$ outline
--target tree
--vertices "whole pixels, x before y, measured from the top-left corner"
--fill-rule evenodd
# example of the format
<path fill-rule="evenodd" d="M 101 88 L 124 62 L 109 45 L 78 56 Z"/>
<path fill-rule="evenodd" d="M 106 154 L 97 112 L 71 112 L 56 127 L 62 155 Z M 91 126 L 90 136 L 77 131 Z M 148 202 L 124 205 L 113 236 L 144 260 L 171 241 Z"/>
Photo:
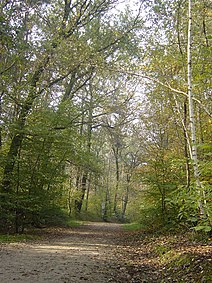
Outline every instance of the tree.
<path fill-rule="evenodd" d="M 100 77 L 103 70 L 106 66 L 124 60 L 117 54 L 121 54 L 120 49 L 124 51 L 126 57 L 131 44 L 125 39 L 131 40 L 139 19 L 137 18 L 132 22 L 127 18 L 117 16 L 111 21 L 109 11 L 117 2 L 116 0 L 86 1 L 65 1 L 25 1 L 12 3 L 5 1 L 1 3 L 2 40 L 1 47 L 2 51 L 1 88 L 1 103 L 2 107 L 1 116 L 1 138 L 3 157 L 1 161 L 1 199 L 2 221 L 7 228 L 14 224 L 15 219 L 29 218 L 32 202 L 36 203 L 35 210 L 40 211 L 44 208 L 44 198 L 48 204 L 55 203 L 54 196 L 64 190 L 67 176 L 67 161 L 82 169 L 82 192 L 80 206 L 84 197 L 88 175 L 93 170 L 91 145 L 92 127 L 96 127 L 95 123 L 99 123 L 98 118 L 103 114 L 94 114 L 92 104 L 92 94 L 89 107 L 87 103 L 83 109 L 79 109 L 79 101 L 83 92 L 90 94 L 88 88 L 95 76 Z M 34 196 L 39 191 L 39 201 L 35 202 Z M 79 134 L 82 125 L 83 135 Z M 28 195 L 33 196 L 30 203 Z M 83 146 L 80 140 L 85 139 Z M 63 144 L 59 150 L 58 144 Z M 62 185 L 58 186 L 59 179 Z M 117 26 L 113 25 L 116 20 Z M 24 210 L 24 205 L 28 210 Z"/>
<path fill-rule="evenodd" d="M 208 1 L 203 2 L 196 1 L 193 10 L 196 20 L 193 25 L 192 40 L 196 48 L 192 48 L 192 62 L 193 70 L 191 74 L 191 43 L 190 41 L 191 15 L 189 15 L 189 29 L 188 26 L 188 18 L 186 14 L 188 10 L 188 6 L 183 1 L 156 1 L 150 11 L 153 16 L 153 22 L 157 23 L 156 29 L 152 28 L 148 39 L 151 45 L 153 44 L 155 48 L 149 48 L 148 51 L 152 63 L 149 68 L 139 68 L 144 74 L 139 73 L 140 77 L 150 81 L 149 88 L 160 92 L 161 98 L 155 91 L 154 95 L 159 103 L 164 99 L 164 93 L 166 93 L 166 98 L 167 108 L 172 108 L 176 123 L 181 122 L 181 128 L 177 132 L 178 136 L 184 136 L 184 152 L 186 164 L 187 186 L 188 196 L 191 190 L 195 192 L 192 196 L 195 203 L 194 208 L 196 211 L 196 221 L 198 217 L 197 203 L 203 214 L 203 205 L 207 211 L 208 209 L 204 198 L 209 195 L 209 191 L 205 194 L 199 182 L 194 187 L 194 181 L 198 179 L 197 161 L 196 156 L 198 147 L 197 143 L 198 139 L 195 138 L 196 129 L 194 127 L 198 117 L 198 110 L 200 107 L 205 114 L 210 116 L 209 106 L 210 102 L 205 95 L 199 95 L 207 92 L 210 87 L 210 82 L 205 64 L 208 53 L 202 52 L 209 43 L 205 37 L 208 31 L 207 18 L 207 11 L 210 6 Z M 196 85 L 202 85 L 200 77 L 205 79 L 205 86 L 201 89 Z M 188 127 L 187 119 L 193 125 Z M 187 92 L 186 85 L 190 86 Z M 156 33 L 161 35 L 161 37 L 156 36 Z M 191 162 L 191 166 L 189 166 L 189 158 Z M 187 109 L 189 105 L 189 116 Z M 201 45 L 196 44 L 201 41 Z M 151 89 L 148 92 L 152 94 Z M 197 22 L 202 24 L 196 25 Z M 205 31 L 204 27 L 207 27 Z"/>

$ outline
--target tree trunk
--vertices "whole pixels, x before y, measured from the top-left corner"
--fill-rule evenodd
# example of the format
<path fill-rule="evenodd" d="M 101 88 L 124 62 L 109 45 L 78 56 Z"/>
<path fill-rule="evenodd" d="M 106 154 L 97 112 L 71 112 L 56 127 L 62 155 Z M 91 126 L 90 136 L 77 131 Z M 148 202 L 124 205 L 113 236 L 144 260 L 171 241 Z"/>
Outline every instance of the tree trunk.
<path fill-rule="evenodd" d="M 175 101 L 176 109 L 178 113 L 183 127 L 184 145 L 184 154 L 186 161 L 185 167 L 186 173 L 186 180 L 187 186 L 189 189 L 191 179 L 191 175 L 189 161 L 190 161 L 191 153 L 191 147 L 189 135 L 187 124 L 187 98 L 185 99 L 183 107 L 184 111 L 183 112 L 183 116 L 182 116 L 180 107 L 176 97 L 174 93 L 173 95 L 174 101 Z"/>
<path fill-rule="evenodd" d="M 75 211 L 78 213 L 80 213 L 82 208 L 83 201 L 85 194 L 86 190 L 87 174 L 83 174 L 82 179 L 80 191 L 80 195 L 79 196 L 75 201 Z"/>
<path fill-rule="evenodd" d="M 184 125 L 183 129 L 184 139 L 184 153 L 186 161 L 185 168 L 186 166 L 186 178 L 187 188 L 191 187 L 190 186 L 190 179 L 191 175 L 190 170 L 189 159 L 188 144 L 189 140 L 188 142 L 187 125 L 187 98 L 184 102 L 184 123 L 183 121 Z"/>
<path fill-rule="evenodd" d="M 130 183 L 131 177 L 129 173 L 127 175 L 127 186 L 125 194 L 123 201 L 123 205 L 122 210 L 121 219 L 124 220 L 126 212 L 127 205 L 128 203 L 129 195 Z"/>
<path fill-rule="evenodd" d="M 198 204 L 200 212 L 202 218 L 205 214 L 203 203 L 204 199 L 204 192 L 201 186 L 199 172 L 198 163 L 197 148 L 196 129 L 195 118 L 193 101 L 192 82 L 192 0 L 188 0 L 188 33 L 187 54 L 187 74 L 188 92 L 189 114 L 190 123 L 191 137 L 191 158 L 193 166 L 194 176 L 196 183 L 197 192 L 199 195 L 199 200 Z"/>
<path fill-rule="evenodd" d="M 88 109 L 89 113 L 88 113 L 87 132 L 87 143 L 86 145 L 88 154 L 90 154 L 91 148 L 92 129 L 93 117 L 93 93 L 91 81 L 89 85 L 89 90 L 88 95 L 90 95 L 89 107 Z M 85 195 L 86 189 L 86 185 L 88 177 L 88 170 L 86 169 L 85 168 L 82 176 L 81 187 L 79 188 L 80 190 L 80 196 L 75 202 L 75 208 L 77 213 L 80 213 Z M 81 123 L 80 134 L 82 137 L 83 133 L 83 128 L 85 124 L 84 104 L 85 102 L 83 97 L 81 106 L 82 108 L 82 118 Z M 88 187 L 86 203 L 86 208 L 87 210 L 88 201 L 89 187 Z"/>
<path fill-rule="evenodd" d="M 17 121 L 17 126 L 18 130 L 15 133 L 12 139 L 9 151 L 7 155 L 6 162 L 4 169 L 3 176 L 1 184 L 1 191 L 6 192 L 12 191 L 11 190 L 12 178 L 14 166 L 17 158 L 18 153 L 22 143 L 24 136 L 24 129 L 26 121 L 28 114 L 32 108 L 33 103 L 37 96 L 38 95 L 36 89 L 37 84 L 43 72 L 49 61 L 50 57 L 48 56 L 47 56 L 42 63 L 34 73 L 31 80 L 30 84 L 30 88 L 28 96 L 23 106 L 22 107 L 19 117 Z"/>
<path fill-rule="evenodd" d="M 87 192 L 86 195 L 85 210 L 87 213 L 88 209 L 89 196 L 91 185 L 91 175 L 88 180 Z"/>
<path fill-rule="evenodd" d="M 2 127 L 1 125 L 2 121 L 2 103 L 3 91 L 0 97 L 0 151 L 2 148 Z"/>
<path fill-rule="evenodd" d="M 118 211 L 117 207 L 118 197 L 119 181 L 119 158 L 118 154 L 119 156 L 119 151 L 118 147 L 115 147 L 114 145 L 113 150 L 115 159 L 116 171 L 116 182 L 115 187 L 114 202 L 113 211 L 115 214 L 117 218 L 118 216 Z"/>

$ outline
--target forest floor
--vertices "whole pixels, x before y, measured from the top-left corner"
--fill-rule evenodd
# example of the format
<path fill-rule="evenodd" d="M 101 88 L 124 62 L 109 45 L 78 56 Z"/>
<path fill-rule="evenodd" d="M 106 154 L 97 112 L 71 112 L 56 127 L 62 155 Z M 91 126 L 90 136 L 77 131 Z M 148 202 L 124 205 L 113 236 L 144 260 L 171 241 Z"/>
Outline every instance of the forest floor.
<path fill-rule="evenodd" d="M 158 236 L 150 235 L 140 232 L 133 232 L 125 231 L 122 225 L 111 223 L 94 223 L 89 222 L 79 227 L 73 228 L 47 228 L 37 231 L 38 239 L 0 244 L 0 283 L 9 283 L 14 282 L 19 283 L 41 283 L 45 282 L 50 283 L 81 283 L 85 282 L 90 283 L 104 283 L 111 282 L 115 283 L 170 282 L 193 282 L 197 283 L 208 282 L 212 282 L 211 272 L 212 247 L 209 242 L 203 243 L 183 235 L 176 235 Z"/>

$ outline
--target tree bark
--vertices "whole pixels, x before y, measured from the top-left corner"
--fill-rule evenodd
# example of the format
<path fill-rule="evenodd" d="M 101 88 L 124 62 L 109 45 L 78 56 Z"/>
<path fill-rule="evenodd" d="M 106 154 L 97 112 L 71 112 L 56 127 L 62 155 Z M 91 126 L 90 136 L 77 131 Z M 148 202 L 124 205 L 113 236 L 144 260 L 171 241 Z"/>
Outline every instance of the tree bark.
<path fill-rule="evenodd" d="M 115 159 L 116 171 L 116 180 L 115 189 L 114 200 L 113 211 L 115 214 L 117 218 L 118 216 L 118 211 L 117 207 L 118 197 L 119 181 L 120 174 L 119 173 L 119 148 L 115 146 L 113 146 L 113 150 Z"/>
<path fill-rule="evenodd" d="M 2 119 L 2 103 L 3 91 L 0 96 L 0 151 L 2 147 L 2 125 L 1 127 Z"/>
<path fill-rule="evenodd" d="M 86 189 L 87 175 L 88 174 L 83 174 L 81 183 L 80 192 L 80 193 L 79 197 L 75 200 L 75 212 L 80 213 L 82 208 L 84 196 L 85 196 Z"/>
<path fill-rule="evenodd" d="M 86 213 L 88 210 L 89 196 L 89 195 L 91 187 L 91 176 L 89 176 L 87 190 L 86 194 L 85 209 Z"/>
<path fill-rule="evenodd" d="M 131 177 L 129 173 L 127 173 L 127 185 L 125 195 L 123 201 L 123 205 L 122 209 L 121 220 L 123 221 L 125 217 L 127 206 L 129 198 L 130 183 Z"/>
<path fill-rule="evenodd" d="M 187 188 L 189 188 L 190 187 L 191 175 L 189 161 L 190 157 L 189 159 L 188 145 L 188 141 L 187 126 L 187 98 L 184 102 L 184 125 L 183 129 L 184 141 L 184 153 L 186 161 L 185 165 L 186 169 L 186 178 Z"/>
<path fill-rule="evenodd" d="M 199 195 L 199 200 L 198 204 L 200 212 L 202 218 L 205 214 L 204 208 L 203 204 L 204 198 L 203 196 L 204 192 L 201 186 L 199 172 L 198 164 L 197 147 L 196 130 L 195 117 L 194 110 L 192 84 L 192 0 L 188 0 L 188 32 L 187 53 L 187 74 L 188 92 L 189 114 L 190 123 L 191 137 L 191 158 L 193 166 L 194 176 L 196 183 L 197 192 Z"/>

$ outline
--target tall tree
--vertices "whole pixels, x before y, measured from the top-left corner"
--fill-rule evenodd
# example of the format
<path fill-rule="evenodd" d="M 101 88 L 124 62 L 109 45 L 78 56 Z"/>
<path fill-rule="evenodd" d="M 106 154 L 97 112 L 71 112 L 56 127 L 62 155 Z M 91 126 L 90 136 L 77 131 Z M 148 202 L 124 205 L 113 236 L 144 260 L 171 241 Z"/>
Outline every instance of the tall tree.
<path fill-rule="evenodd" d="M 198 165 L 197 146 L 196 131 L 196 125 L 194 111 L 193 101 L 192 82 L 192 19 L 192 0 L 188 0 L 188 33 L 187 54 L 187 59 L 188 69 L 187 73 L 188 79 L 188 92 L 189 114 L 190 123 L 191 135 L 191 158 L 193 162 L 194 175 L 196 182 L 197 189 L 197 193 L 200 195 L 199 204 L 200 212 L 203 217 L 205 213 L 203 207 L 204 197 L 204 193 L 201 187 L 199 172 Z"/>
<path fill-rule="evenodd" d="M 124 41 L 132 35 L 137 22 L 130 22 L 122 17 L 122 22 L 126 21 L 126 26 L 122 28 L 121 23 L 116 27 L 111 23 L 108 11 L 119 1 L 113 0 L 89 1 L 68 1 L 25 1 L 1 2 L 1 43 L 2 55 L 0 59 L 2 63 L 1 76 L 1 103 L 2 107 L 1 120 L 2 130 L 1 141 L 4 146 L 2 151 L 4 157 L 1 161 L 1 208 L 7 213 L 14 212 L 12 201 L 5 202 L 5 199 L 14 194 L 17 180 L 21 180 L 18 192 L 28 192 L 33 190 L 29 187 L 27 189 L 29 178 L 36 187 L 41 179 L 42 165 L 54 160 L 55 168 L 63 168 L 66 158 L 77 159 L 80 155 L 74 157 L 72 145 L 67 149 L 68 143 L 65 143 L 60 156 L 56 150 L 61 136 L 65 136 L 69 133 L 73 133 L 73 140 L 77 135 L 75 129 L 79 126 L 78 119 L 83 114 L 78 112 L 77 105 L 78 94 L 95 74 L 94 70 L 99 68 L 101 74 L 103 66 L 119 59 L 112 56 L 120 48 L 127 50 L 128 43 Z M 43 190 L 50 188 L 55 176 L 47 173 L 47 168 L 45 172 L 49 179 L 40 183 Z M 31 169 L 24 172 L 26 159 L 33 151 L 33 155 Z M 39 130 L 31 124 L 37 118 L 36 125 L 41 126 L 41 121 L 45 120 L 51 131 L 43 133 L 48 129 L 44 126 Z M 38 148 L 43 149 L 40 154 L 30 149 L 29 145 L 38 142 Z M 20 178 L 20 172 L 32 174 L 30 178 L 26 175 Z M 50 113 L 49 120 L 43 119 L 44 113 Z M 67 111 L 73 111 L 73 117 Z M 52 155 L 57 156 L 55 160 Z"/>

